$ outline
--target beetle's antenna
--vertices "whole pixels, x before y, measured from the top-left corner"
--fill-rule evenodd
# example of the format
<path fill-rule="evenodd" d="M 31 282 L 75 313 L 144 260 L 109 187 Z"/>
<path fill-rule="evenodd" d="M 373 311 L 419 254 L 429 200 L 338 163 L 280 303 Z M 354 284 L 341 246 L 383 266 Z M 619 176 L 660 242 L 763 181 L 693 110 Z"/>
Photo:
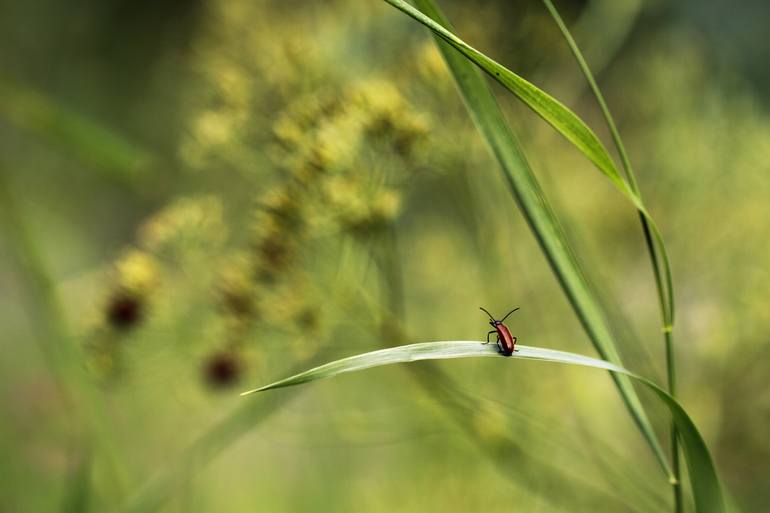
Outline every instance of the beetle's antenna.
<path fill-rule="evenodd" d="M 483 307 L 479 307 L 480 309 L 481 310 L 485 312 L 490 318 L 491 320 L 495 321 L 494 317 L 485 309 Z"/>
<path fill-rule="evenodd" d="M 505 320 L 509 315 L 516 311 L 520 309 L 519 306 L 508 313 L 501 321 L 501 322 Z"/>

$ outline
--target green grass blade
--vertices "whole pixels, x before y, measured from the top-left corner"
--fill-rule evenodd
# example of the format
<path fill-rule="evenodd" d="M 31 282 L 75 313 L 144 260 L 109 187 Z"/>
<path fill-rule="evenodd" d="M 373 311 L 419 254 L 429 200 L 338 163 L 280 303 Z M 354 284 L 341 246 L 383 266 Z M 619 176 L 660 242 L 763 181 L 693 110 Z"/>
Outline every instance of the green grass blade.
<path fill-rule="evenodd" d="M 499 354 L 496 344 L 490 344 L 447 342 L 430 342 L 432 343 L 415 344 L 383 349 L 365 353 L 331 362 L 268 385 L 241 393 L 242 396 L 271 389 L 291 386 L 320 379 L 331 377 L 342 373 L 363 370 L 369 368 L 391 364 L 425 360 L 460 358 L 475 356 L 495 356 Z M 517 356 L 527 357 L 528 351 L 518 351 Z"/>
<path fill-rule="evenodd" d="M 606 360 L 622 364 L 605 316 L 575 257 L 574 252 L 544 194 L 483 76 L 476 67 L 436 34 L 436 42 L 458 86 L 472 119 L 498 161 L 511 191 L 566 295 L 597 352 Z M 661 467 L 669 479 L 673 476 L 668 462 L 636 393 L 628 379 L 620 375 L 612 375 L 619 392 L 640 431 L 647 441 Z M 450 27 L 449 23 L 432 0 L 417 0 L 417 4 L 430 16 L 445 26 Z"/>
<path fill-rule="evenodd" d="M 601 369 L 630 378 L 650 389 L 669 411 L 679 430 L 689 470 L 697 513 L 724 513 L 724 504 L 721 488 L 710 453 L 696 426 L 682 407 L 671 395 L 654 383 L 619 366 L 606 361 L 568 352 L 529 346 L 519 346 L 518 351 L 506 361 L 536 360 Z M 243 393 L 242 395 L 279 388 L 288 387 L 317 380 L 330 378 L 340 374 L 358 371 L 380 366 L 418 361 L 475 357 L 488 357 L 505 358 L 500 354 L 496 345 L 472 341 L 442 341 L 405 345 L 361 354 L 328 363 L 261 387 Z"/>
<path fill-rule="evenodd" d="M 402 0 L 384 0 L 429 28 L 435 34 L 465 56 L 516 96 L 573 144 L 633 202 L 638 203 L 638 199 L 623 179 L 603 144 L 589 127 L 575 114 L 557 100 L 526 80 L 464 42 L 450 31 L 423 13 Z M 421 1 L 418 5 L 425 6 Z"/>
<path fill-rule="evenodd" d="M 402 0 L 384 0 L 427 27 L 437 36 L 458 51 L 511 92 L 560 133 L 588 158 L 642 214 L 649 224 L 653 238 L 661 256 L 661 266 L 664 272 L 668 305 L 673 305 L 672 281 L 669 261 L 660 231 L 635 190 L 624 180 L 606 148 L 595 134 L 576 114 L 550 95 L 464 42 L 449 30 L 433 19 Z M 434 2 L 417 2 L 424 11 L 431 12 L 425 7 L 432 6 L 437 13 Z M 671 319 L 663 328 L 670 332 L 673 319 L 673 307 L 670 306 Z"/>
<path fill-rule="evenodd" d="M 599 106 L 619 155 L 626 178 L 631 189 L 643 203 L 631 163 L 616 124 L 602 93 L 581 51 L 569 30 L 551 0 L 542 0 L 554 20 L 573 54 Z M 647 219 L 643 213 L 641 220 L 647 241 L 654 270 L 660 304 L 664 332 L 672 325 L 674 313 L 673 291 L 666 252 L 662 239 L 649 237 L 649 228 Z M 662 268 L 658 263 L 657 253 L 660 253 L 664 260 Z M 669 272 L 669 276 L 662 276 L 660 271 Z M 656 236 L 660 233 L 656 231 Z"/>
<path fill-rule="evenodd" d="M 672 281 L 665 246 L 661 238 L 653 238 L 647 218 L 640 213 L 640 220 L 654 275 L 664 336 L 664 345 L 666 349 L 666 364 L 668 379 L 668 391 L 672 396 L 676 396 L 676 379 L 675 360 L 673 352 L 673 337 L 671 332 L 675 307 Z M 567 43 L 597 102 L 608 127 L 622 164 L 626 178 L 631 188 L 641 199 L 641 195 L 631 163 L 614 119 L 594 76 L 574 38 L 551 0 L 543 0 L 545 6 L 551 15 Z M 676 428 L 672 427 L 670 435 L 671 447 L 672 470 L 675 478 L 674 489 L 675 512 L 681 512 L 683 508 L 683 499 L 681 493 L 679 463 L 678 438 Z M 664 265 L 660 266 L 658 254 L 662 256 Z"/>

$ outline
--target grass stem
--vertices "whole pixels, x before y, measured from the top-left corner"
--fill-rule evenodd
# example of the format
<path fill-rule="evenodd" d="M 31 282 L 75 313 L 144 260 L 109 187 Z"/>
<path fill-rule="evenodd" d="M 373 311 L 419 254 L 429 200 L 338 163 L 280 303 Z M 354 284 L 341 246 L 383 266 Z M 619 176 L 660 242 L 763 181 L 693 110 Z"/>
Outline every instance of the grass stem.
<path fill-rule="evenodd" d="M 494 62 L 467 46 L 451 33 L 451 24 L 432 0 L 414 0 L 419 10 L 400 0 L 384 0 L 434 31 L 434 38 L 453 76 L 474 123 L 498 161 L 511 193 L 535 236 L 546 258 L 591 342 L 602 358 L 620 365 L 621 361 L 606 315 L 581 268 L 556 216 L 486 81 L 474 64 Z M 612 378 L 626 407 L 640 432 L 648 443 L 667 478 L 672 477 L 670 466 L 631 382 L 624 377 L 612 375 Z M 572 114 L 576 124 L 590 131 Z M 512 73 L 496 66 L 500 73 Z M 534 86 L 530 84 L 527 90 L 535 92 Z M 562 106 L 560 112 L 566 112 Z"/>
<path fill-rule="evenodd" d="M 556 23 L 578 64 L 599 106 L 619 155 L 625 176 L 632 191 L 641 197 L 636 178 L 623 142 L 614 119 L 603 95 L 582 53 L 572 35 L 551 0 L 543 0 L 545 6 Z M 654 276 L 662 322 L 662 329 L 664 336 L 665 354 L 668 382 L 668 392 L 675 397 L 676 389 L 676 380 L 675 359 L 673 347 L 673 292 L 670 288 L 668 297 L 664 287 L 665 282 L 648 222 L 645 216 L 639 213 L 640 220 Z M 674 511 L 678 513 L 682 512 L 682 495 L 680 479 L 678 437 L 675 426 L 672 422 L 670 438 L 673 479 L 671 480 L 674 494 Z"/>

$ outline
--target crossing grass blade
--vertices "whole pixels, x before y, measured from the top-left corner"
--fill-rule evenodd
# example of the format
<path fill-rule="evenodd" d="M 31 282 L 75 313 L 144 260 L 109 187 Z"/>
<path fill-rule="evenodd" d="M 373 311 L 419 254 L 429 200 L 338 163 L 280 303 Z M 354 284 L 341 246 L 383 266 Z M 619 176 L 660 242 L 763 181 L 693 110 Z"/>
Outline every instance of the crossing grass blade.
<path fill-rule="evenodd" d="M 457 50 L 481 69 L 515 95 L 536 113 L 550 124 L 574 145 L 634 203 L 639 203 L 637 196 L 626 183 L 613 162 L 607 150 L 592 130 L 573 112 L 550 95 L 466 43 L 441 24 L 403 0 L 384 0 L 428 28 L 437 36 Z M 428 2 L 415 2 L 424 9 Z M 428 14 L 430 9 L 425 9 Z"/>
<path fill-rule="evenodd" d="M 641 195 L 631 163 L 613 117 L 601 91 L 582 53 L 572 35 L 551 0 L 542 0 L 561 32 L 576 60 L 599 106 L 619 155 L 629 187 L 639 198 L 642 203 Z M 657 289 L 662 320 L 662 329 L 666 336 L 666 345 L 672 346 L 671 333 L 673 325 L 675 306 L 673 296 L 672 280 L 665 245 L 657 228 L 653 228 L 656 236 L 652 238 L 649 216 L 642 210 L 640 218 L 652 265 Z M 673 358 L 668 362 L 669 372 L 669 383 L 670 391 L 674 391 L 675 375 L 673 368 Z M 667 347 L 667 354 L 671 352 L 671 348 Z"/>
<path fill-rule="evenodd" d="M 666 364 L 668 380 L 668 391 L 672 396 L 676 396 L 676 371 L 673 347 L 673 334 L 674 296 L 670 270 L 665 266 L 661 267 L 659 260 L 659 253 L 665 258 L 665 247 L 661 239 L 652 239 L 648 219 L 640 213 L 641 225 L 653 271 L 661 316 L 666 354 Z M 607 125 L 621 161 L 622 167 L 630 187 L 642 200 L 633 169 L 620 134 L 610 110 L 588 64 L 570 31 L 551 0 L 542 1 L 562 34 L 585 78 L 595 98 Z M 673 426 L 670 435 L 672 470 L 677 483 L 674 483 L 675 512 L 683 512 L 683 499 L 679 482 L 680 473 L 679 468 L 678 434 Z M 669 273 L 664 277 L 663 272 Z"/>
<path fill-rule="evenodd" d="M 504 361 L 535 360 L 607 370 L 616 375 L 622 375 L 648 388 L 668 410 L 679 431 L 692 485 L 696 513 L 724 513 L 724 502 L 720 485 L 712 459 L 706 445 L 697 428 L 682 406 L 667 392 L 651 381 L 610 362 L 573 353 L 537 347 L 519 346 L 518 351 Z M 241 394 L 246 395 L 273 389 L 288 387 L 380 366 L 418 361 L 478 357 L 506 358 L 501 355 L 495 345 L 474 341 L 441 341 L 405 345 L 365 353 L 334 361 Z"/>
<path fill-rule="evenodd" d="M 622 363 L 604 312 L 580 267 L 570 243 L 563 231 L 560 223 L 543 192 L 485 79 L 473 64 L 434 31 L 434 38 L 453 76 L 474 123 L 499 163 L 510 190 L 521 210 L 569 301 L 596 350 L 603 359 L 621 365 Z M 667 478 L 672 479 L 672 471 L 640 401 L 629 380 L 621 375 L 613 375 L 613 379 L 626 406 L 640 431 L 648 443 Z M 439 26 L 452 27 L 432 0 L 416 0 L 417 5 Z"/>
<path fill-rule="evenodd" d="M 660 258 L 660 265 L 663 270 L 667 310 L 670 317 L 664 326 L 664 331 L 671 331 L 674 316 L 672 282 L 669 260 L 660 230 L 635 189 L 622 176 L 606 148 L 593 131 L 572 111 L 547 93 L 458 38 L 451 30 L 435 4 L 432 0 L 418 0 L 414 2 L 425 12 L 420 11 L 403 0 L 384 0 L 430 29 L 436 36 L 459 52 L 518 98 L 560 133 L 594 164 L 637 209 L 646 220 L 650 228 L 652 237 Z"/>

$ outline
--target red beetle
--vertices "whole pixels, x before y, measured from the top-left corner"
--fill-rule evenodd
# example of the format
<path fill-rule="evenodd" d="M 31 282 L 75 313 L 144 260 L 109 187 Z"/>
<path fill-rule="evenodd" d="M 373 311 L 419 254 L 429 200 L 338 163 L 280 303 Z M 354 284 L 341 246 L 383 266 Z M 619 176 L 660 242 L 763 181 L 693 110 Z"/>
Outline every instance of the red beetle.
<path fill-rule="evenodd" d="M 515 346 L 517 338 L 513 337 L 507 326 L 503 324 L 503 321 L 511 314 L 519 309 L 518 307 L 509 312 L 502 320 L 496 320 L 485 308 L 481 307 L 479 308 L 491 318 L 489 324 L 495 329 L 487 333 L 487 343 L 490 343 L 489 336 L 495 332 L 497 335 L 497 343 L 501 353 L 505 356 L 511 356 L 514 351 L 516 351 Z"/>

